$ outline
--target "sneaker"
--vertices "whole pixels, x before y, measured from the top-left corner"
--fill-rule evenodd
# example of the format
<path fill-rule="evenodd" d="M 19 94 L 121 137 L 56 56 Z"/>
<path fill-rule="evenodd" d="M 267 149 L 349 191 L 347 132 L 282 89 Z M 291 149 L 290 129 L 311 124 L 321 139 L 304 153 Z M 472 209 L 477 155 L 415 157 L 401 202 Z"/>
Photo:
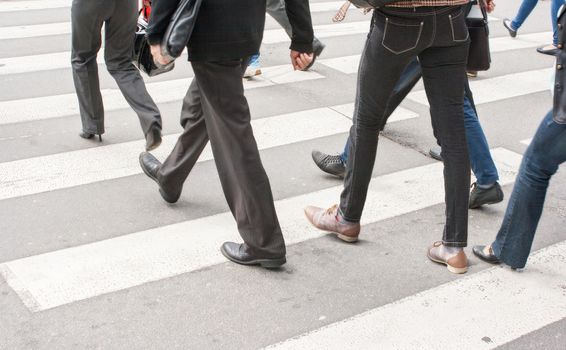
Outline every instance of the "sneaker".
<path fill-rule="evenodd" d="M 509 34 L 512 38 L 516 37 L 517 33 L 517 30 L 513 29 L 511 23 L 512 21 L 509 19 L 505 18 L 503 21 L 503 23 L 504 27 L 508 30 Z"/>
<path fill-rule="evenodd" d="M 441 150 L 441 147 L 434 147 L 429 149 L 429 155 L 434 159 L 439 161 L 443 161 Z"/>
<path fill-rule="evenodd" d="M 453 273 L 458 274 L 462 274 L 468 271 L 468 262 L 467 257 L 463 249 L 458 253 L 447 258 L 442 252 L 443 248 L 443 244 L 441 241 L 437 241 L 428 249 L 427 254 L 428 258 L 432 261 L 437 263 L 446 265 L 448 270 Z"/>
<path fill-rule="evenodd" d="M 344 178 L 346 169 L 344 164 L 340 155 L 329 155 L 321 152 L 317 150 L 313 150 L 311 155 L 314 162 L 323 172 L 336 176 L 340 178 Z"/>
<path fill-rule="evenodd" d="M 257 55 L 253 55 L 250 59 L 250 62 L 244 74 L 244 78 L 250 78 L 262 74 L 259 58 L 260 56 L 259 54 L 255 54 Z"/>
<path fill-rule="evenodd" d="M 357 242 L 360 231 L 360 223 L 350 223 L 343 220 L 338 213 L 338 205 L 334 205 L 328 209 L 318 208 L 320 207 L 309 206 L 304 209 L 305 214 L 310 223 L 317 228 L 324 231 L 327 231 L 336 235 L 340 239 L 349 243 Z"/>
<path fill-rule="evenodd" d="M 479 208 L 484 205 L 491 204 L 499 203 L 504 199 L 504 195 L 502 190 L 500 184 L 496 182 L 492 187 L 486 189 L 478 187 L 477 183 L 472 183 L 472 190 L 470 194 L 469 205 L 469 209 L 475 209 Z"/>

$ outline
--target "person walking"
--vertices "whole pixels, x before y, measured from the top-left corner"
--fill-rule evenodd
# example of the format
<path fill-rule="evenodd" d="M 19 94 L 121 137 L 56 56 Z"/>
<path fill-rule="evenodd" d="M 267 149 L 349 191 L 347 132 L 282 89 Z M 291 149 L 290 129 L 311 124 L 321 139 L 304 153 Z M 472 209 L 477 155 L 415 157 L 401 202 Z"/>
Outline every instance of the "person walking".
<path fill-rule="evenodd" d="M 138 15 L 138 1 L 102 0 L 98 1 L 84 0 L 73 0 L 71 9 L 72 35 L 72 66 L 74 83 L 78 99 L 82 124 L 82 130 L 78 136 L 86 139 L 90 139 L 97 135 L 102 142 L 101 136 L 105 131 L 103 102 L 99 84 L 97 55 L 101 47 L 101 31 L 104 24 L 105 45 L 104 55 L 108 72 L 112 75 L 125 99 L 138 116 L 146 141 L 146 150 L 156 149 L 161 143 L 162 138 L 161 133 L 162 125 L 161 116 L 158 108 L 148 93 L 144 82 L 138 70 L 132 63 L 133 47 Z"/>
<path fill-rule="evenodd" d="M 551 178 L 557 171 L 560 164 L 566 162 L 566 94 L 564 88 L 566 84 L 566 75 L 563 69 L 566 64 L 566 51 L 562 45 L 557 58 L 554 91 L 554 107 L 544 117 L 524 155 L 502 223 L 494 241 L 487 245 L 477 245 L 473 247 L 474 254 L 484 261 L 496 264 L 502 262 L 515 269 L 525 268 L 539 222 L 541 217 L 548 188 Z M 563 7 L 558 17 L 558 43 L 563 44 L 566 37 L 564 30 L 566 23 L 566 7 Z"/>
<path fill-rule="evenodd" d="M 195 27 L 187 46 L 189 60 L 195 74 L 183 102 L 181 117 L 181 125 L 184 129 L 171 153 L 162 164 L 149 152 L 140 153 L 140 164 L 145 174 L 158 184 L 160 193 L 165 202 L 174 203 L 179 199 L 185 181 L 209 140 L 225 197 L 245 243 L 225 242 L 221 247 L 222 254 L 231 261 L 246 265 L 260 265 L 266 268 L 277 268 L 286 262 L 286 251 L 284 239 L 279 225 L 268 178 L 262 164 L 250 122 L 250 111 L 245 97 L 242 77 L 251 56 L 259 50 L 265 21 L 265 1 L 243 0 L 226 2 L 222 0 L 207 0 L 202 2 Z M 285 0 L 294 35 L 290 46 L 292 66 L 296 69 L 304 69 L 312 60 L 313 32 L 308 2 L 304 0 Z M 154 3 L 147 33 L 153 57 L 161 65 L 169 63 L 162 54 L 160 43 L 170 19 L 178 4 L 177 0 L 161 0 Z"/>
<path fill-rule="evenodd" d="M 488 143 L 478 118 L 471 90 L 466 78 L 464 101 L 464 121 L 472 171 L 476 177 L 477 181 L 473 183 L 468 207 L 473 210 L 488 204 L 493 204 L 501 202 L 505 196 L 498 181 L 499 177 L 497 169 L 491 155 Z M 392 93 L 387 103 L 385 117 L 386 121 L 393 112 L 421 78 L 421 68 L 417 59 L 414 59 L 403 72 Z M 317 150 L 313 150 L 312 155 L 313 161 L 322 171 L 341 178 L 345 176 L 350 139 L 348 139 L 342 153 L 337 155 L 326 154 Z M 442 160 L 441 151 L 431 148 L 430 154 L 434 159 Z"/>
<path fill-rule="evenodd" d="M 506 18 L 504 19 L 503 24 L 508 31 L 511 37 L 516 37 L 518 31 L 524 22 L 538 3 L 538 0 L 523 0 L 519 9 L 513 20 Z M 557 43 L 558 45 L 557 15 L 560 8 L 566 0 L 551 0 L 551 20 L 553 32 L 553 40 L 552 44 L 537 48 L 538 53 L 554 55 L 558 52 Z"/>
<path fill-rule="evenodd" d="M 288 17 L 285 5 L 285 0 L 266 0 L 266 10 L 269 15 L 277 21 L 286 32 L 290 39 L 293 37 L 292 25 L 291 24 Z M 260 54 L 258 53 L 253 56 L 247 69 L 243 77 L 249 78 L 261 74 Z M 317 57 L 321 54 L 325 47 L 325 46 L 318 38 L 314 37 L 313 42 L 313 59 L 309 65 L 302 70 L 309 70 L 314 63 Z"/>
<path fill-rule="evenodd" d="M 421 65 L 424 84 L 429 102 L 436 137 L 443 146 L 445 191 L 446 195 L 446 221 L 442 240 L 429 247 L 428 255 L 432 260 L 445 264 L 452 273 L 463 273 L 467 271 L 467 259 L 463 249 L 467 244 L 469 186 L 470 180 L 470 167 L 464 126 L 463 107 L 469 39 L 463 7 L 469 0 L 407 0 L 395 2 L 373 11 L 372 23 L 360 62 L 353 125 L 350 132 L 350 141 L 344 187 L 339 204 L 326 209 L 309 206 L 305 208 L 306 217 L 316 228 L 336 234 L 343 241 L 352 242 L 357 241 L 360 231 L 360 222 L 374 165 L 378 141 L 378 134 L 386 120 L 387 101 L 406 66 L 417 57 Z"/>

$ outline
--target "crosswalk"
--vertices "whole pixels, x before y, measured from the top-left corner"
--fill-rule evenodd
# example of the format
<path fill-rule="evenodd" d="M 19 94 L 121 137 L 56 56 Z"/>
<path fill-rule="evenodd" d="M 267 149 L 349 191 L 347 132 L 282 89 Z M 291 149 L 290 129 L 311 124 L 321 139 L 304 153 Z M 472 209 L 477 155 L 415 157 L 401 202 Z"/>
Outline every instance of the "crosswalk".
<path fill-rule="evenodd" d="M 8 92 L 10 81 L 29 79 L 29 88 L 8 99 L 0 97 L 0 147 L 17 155 L 16 159 L 0 162 L 0 237 L 19 244 L 10 248 L 0 242 L 0 291 L 9 315 L 21 315 L 17 327 L 33 321 L 38 333 L 71 319 L 95 332 L 112 332 L 111 326 L 95 326 L 78 316 L 107 306 L 107 322 L 143 340 L 152 336 L 138 322 L 125 322 L 140 317 L 151 324 L 151 316 L 144 317 L 151 300 L 171 300 L 181 295 L 190 303 L 199 299 L 203 315 L 183 315 L 180 324 L 196 331 L 189 341 L 174 326 L 168 336 L 185 340 L 181 348 L 354 349 L 494 349 L 566 318 L 564 259 L 566 255 L 566 239 L 559 225 L 566 222 L 560 214 L 546 218 L 559 226 L 545 226 L 549 232 L 521 274 L 502 267 L 489 268 L 475 259 L 467 276 L 458 279 L 428 262 L 422 251 L 432 238 L 439 239 L 443 220 L 443 165 L 428 158 L 421 144 L 434 142 L 430 129 L 427 98 L 419 85 L 392 116 L 385 131 L 377 161 L 362 220 L 362 240 L 356 245 L 342 245 L 308 225 L 301 210 L 306 205 L 328 206 L 338 200 L 343 184 L 306 166 L 312 146 L 329 151 L 340 149 L 352 124 L 354 109 L 354 82 L 370 17 L 350 16 L 342 23 L 329 22 L 343 1 L 311 1 L 316 36 L 327 42 L 326 50 L 310 72 L 297 72 L 271 55 L 288 46 L 289 37 L 282 29 L 265 29 L 262 75 L 243 82 L 253 111 L 265 108 L 251 121 L 256 139 L 273 184 L 275 204 L 289 250 L 287 267 L 278 273 L 228 264 L 217 249 L 225 240 L 241 241 L 234 219 L 225 205 L 210 209 L 186 195 L 176 206 L 162 205 L 154 185 L 142 174 L 137 157 L 145 142 L 139 137 L 133 140 L 115 123 L 116 138 L 97 144 L 76 140 L 76 124 L 66 125 L 62 121 L 79 119 L 79 110 L 72 84 L 58 86 L 60 93 L 51 94 L 44 79 L 71 74 L 70 51 L 47 45 L 40 55 L 0 50 L 0 90 Z M 509 69 L 494 60 L 492 70 L 469 82 L 479 111 L 496 111 L 498 116 L 485 117 L 485 126 L 502 183 L 508 194 L 518 172 L 524 147 L 529 144 L 537 121 L 550 106 L 551 60 Z M 70 37 L 70 23 L 57 20 L 1 26 L 3 16 L 68 11 L 72 0 L 0 1 L 0 43 L 18 40 L 23 42 L 56 36 Z M 155 79 L 146 78 L 148 90 L 158 105 L 179 107 L 193 76 L 187 63 L 180 61 L 175 73 Z M 497 58 L 512 57 L 544 44 L 552 33 L 542 29 L 512 38 L 492 29 L 491 48 Z M 470 214 L 471 240 L 491 239 L 504 204 Z M 52 221 L 62 202 L 90 208 L 83 230 L 77 223 Z M 118 115 L 129 113 L 129 107 L 115 85 L 105 82 L 102 91 L 106 111 Z M 9 134 L 15 130 L 34 130 L 39 126 L 52 129 L 65 147 L 55 150 L 36 133 L 15 141 Z M 166 136 L 154 154 L 162 160 L 171 150 L 180 132 L 175 126 L 177 116 L 164 116 Z M 199 180 L 217 183 L 212 151 L 207 145 L 194 170 Z M 117 191 L 126 185 L 133 195 L 114 203 L 85 190 L 96 188 Z M 26 348 L 17 329 L 7 328 L 8 340 L 0 348 Z M 90 347 L 71 336 L 57 340 L 55 348 Z M 415 280 L 410 293 L 390 288 L 406 275 Z M 113 228 L 130 206 L 140 212 L 129 215 L 131 229 Z M 209 291 L 219 278 L 234 282 L 233 290 Z M 244 315 L 222 314 L 226 303 L 245 306 Z M 220 324 L 227 334 L 241 334 L 233 341 L 208 333 Z M 36 245 L 33 238 L 41 232 L 52 243 L 47 251 Z M 393 248 L 401 246 L 413 265 L 404 265 Z M 54 203 L 41 212 L 23 213 L 26 208 L 36 208 L 38 203 Z M 114 217 L 96 217 L 103 206 L 115 212 Z M 370 290 L 368 279 L 383 279 L 378 290 Z M 361 258 L 377 259 L 391 265 L 363 264 Z M 262 325 L 268 319 L 279 325 L 266 332 Z M 330 274 L 347 268 L 351 275 L 339 278 Z M 212 190 L 200 197 L 220 202 Z M 41 156 L 25 156 L 37 147 L 44 149 Z M 513 122 L 514 129 L 501 130 L 501 123 Z M 151 214 L 139 203 L 150 199 Z M 224 293 L 221 300 L 206 299 L 217 292 Z M 163 286 L 158 296 L 149 291 L 156 285 Z M 261 314 L 266 305 L 273 308 L 271 316 Z M 348 37 L 339 51 L 331 46 Z M 108 348 L 126 348 L 117 340 Z M 295 99 L 296 106 L 277 101 Z M 246 325 L 234 325 L 233 320 L 241 318 Z M 268 155 L 280 157 L 278 166 Z M 38 348 L 54 348 L 48 341 Z M 190 210 L 200 211 L 198 215 L 187 216 Z M 108 307 L 114 300 L 123 307 Z M 178 317 L 173 309 L 167 318 Z M 162 344 L 154 348 L 173 348 Z M 306 260 L 305 266 L 294 262 Z"/>

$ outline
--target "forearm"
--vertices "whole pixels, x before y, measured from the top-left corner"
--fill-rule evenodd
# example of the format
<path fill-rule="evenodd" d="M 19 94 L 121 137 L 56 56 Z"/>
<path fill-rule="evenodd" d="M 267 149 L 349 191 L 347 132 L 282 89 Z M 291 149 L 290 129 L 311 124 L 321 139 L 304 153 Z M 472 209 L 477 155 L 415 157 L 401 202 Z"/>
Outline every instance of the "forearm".
<path fill-rule="evenodd" d="M 149 44 L 159 44 L 168 26 L 170 20 L 181 0 L 152 0 L 152 9 L 146 33 Z"/>
<path fill-rule="evenodd" d="M 310 10 L 308 0 L 285 0 L 285 6 L 288 17 L 292 27 L 292 36 L 290 49 L 300 52 L 309 53 L 313 52 L 312 44 L 314 35 L 313 33 L 312 22 L 310 14 Z"/>

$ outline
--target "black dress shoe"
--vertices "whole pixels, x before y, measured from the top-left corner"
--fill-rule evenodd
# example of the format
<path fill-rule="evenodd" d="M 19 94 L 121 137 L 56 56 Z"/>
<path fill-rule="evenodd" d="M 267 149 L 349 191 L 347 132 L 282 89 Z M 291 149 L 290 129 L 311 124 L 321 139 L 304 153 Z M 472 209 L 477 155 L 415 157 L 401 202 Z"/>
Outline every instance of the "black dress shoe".
<path fill-rule="evenodd" d="M 473 247 L 473 252 L 477 257 L 486 262 L 493 264 L 498 264 L 501 262 L 500 261 L 493 253 L 491 246 L 488 247 L 484 245 L 477 245 Z"/>
<path fill-rule="evenodd" d="M 311 155 L 314 162 L 321 170 L 329 174 L 336 176 L 340 178 L 344 178 L 346 169 L 344 163 L 339 155 L 329 155 L 316 150 L 313 150 Z"/>
<path fill-rule="evenodd" d="M 180 192 L 177 194 L 171 194 L 164 190 L 159 181 L 157 176 L 161 163 L 151 154 L 147 152 L 142 152 L 139 157 L 139 162 L 142 169 L 146 175 L 157 183 L 159 187 L 159 192 L 165 201 L 172 204 L 177 202 L 180 196 Z"/>
<path fill-rule="evenodd" d="M 443 161 L 443 159 L 441 153 L 441 147 L 434 147 L 429 150 L 429 155 L 434 159 L 439 161 Z"/>
<path fill-rule="evenodd" d="M 232 242 L 225 242 L 221 247 L 221 251 L 224 256 L 229 260 L 236 263 L 244 265 L 259 265 L 262 267 L 269 269 L 275 269 L 281 266 L 287 262 L 285 256 L 278 258 L 261 258 L 255 257 L 248 253 L 245 244 L 240 244 Z"/>
<path fill-rule="evenodd" d="M 80 137 L 85 139 L 89 139 L 93 138 L 95 134 L 93 134 L 82 131 L 79 135 Z M 102 139 L 101 134 L 98 134 L 99 138 L 99 142 L 102 142 Z"/>
<path fill-rule="evenodd" d="M 546 45 L 548 46 L 540 47 L 536 49 L 538 53 L 554 56 L 556 56 L 560 51 L 556 46 L 552 45 Z"/>
<path fill-rule="evenodd" d="M 149 131 L 146 136 L 146 145 L 145 147 L 148 152 L 157 148 L 162 142 L 162 137 L 161 128 L 157 126 L 153 126 Z"/>
<path fill-rule="evenodd" d="M 496 182 L 492 187 L 488 188 L 481 188 L 475 183 L 472 184 L 472 190 L 470 194 L 469 203 L 469 209 L 475 209 L 479 208 L 484 205 L 499 203 L 504 200 L 504 195 L 502 190 L 500 184 Z"/>
<path fill-rule="evenodd" d="M 313 51 L 313 59 L 309 65 L 304 69 L 304 71 L 308 70 L 313 66 L 315 62 L 317 57 L 321 54 L 325 47 L 325 45 L 319 42 L 319 44 L 314 46 Z"/>

